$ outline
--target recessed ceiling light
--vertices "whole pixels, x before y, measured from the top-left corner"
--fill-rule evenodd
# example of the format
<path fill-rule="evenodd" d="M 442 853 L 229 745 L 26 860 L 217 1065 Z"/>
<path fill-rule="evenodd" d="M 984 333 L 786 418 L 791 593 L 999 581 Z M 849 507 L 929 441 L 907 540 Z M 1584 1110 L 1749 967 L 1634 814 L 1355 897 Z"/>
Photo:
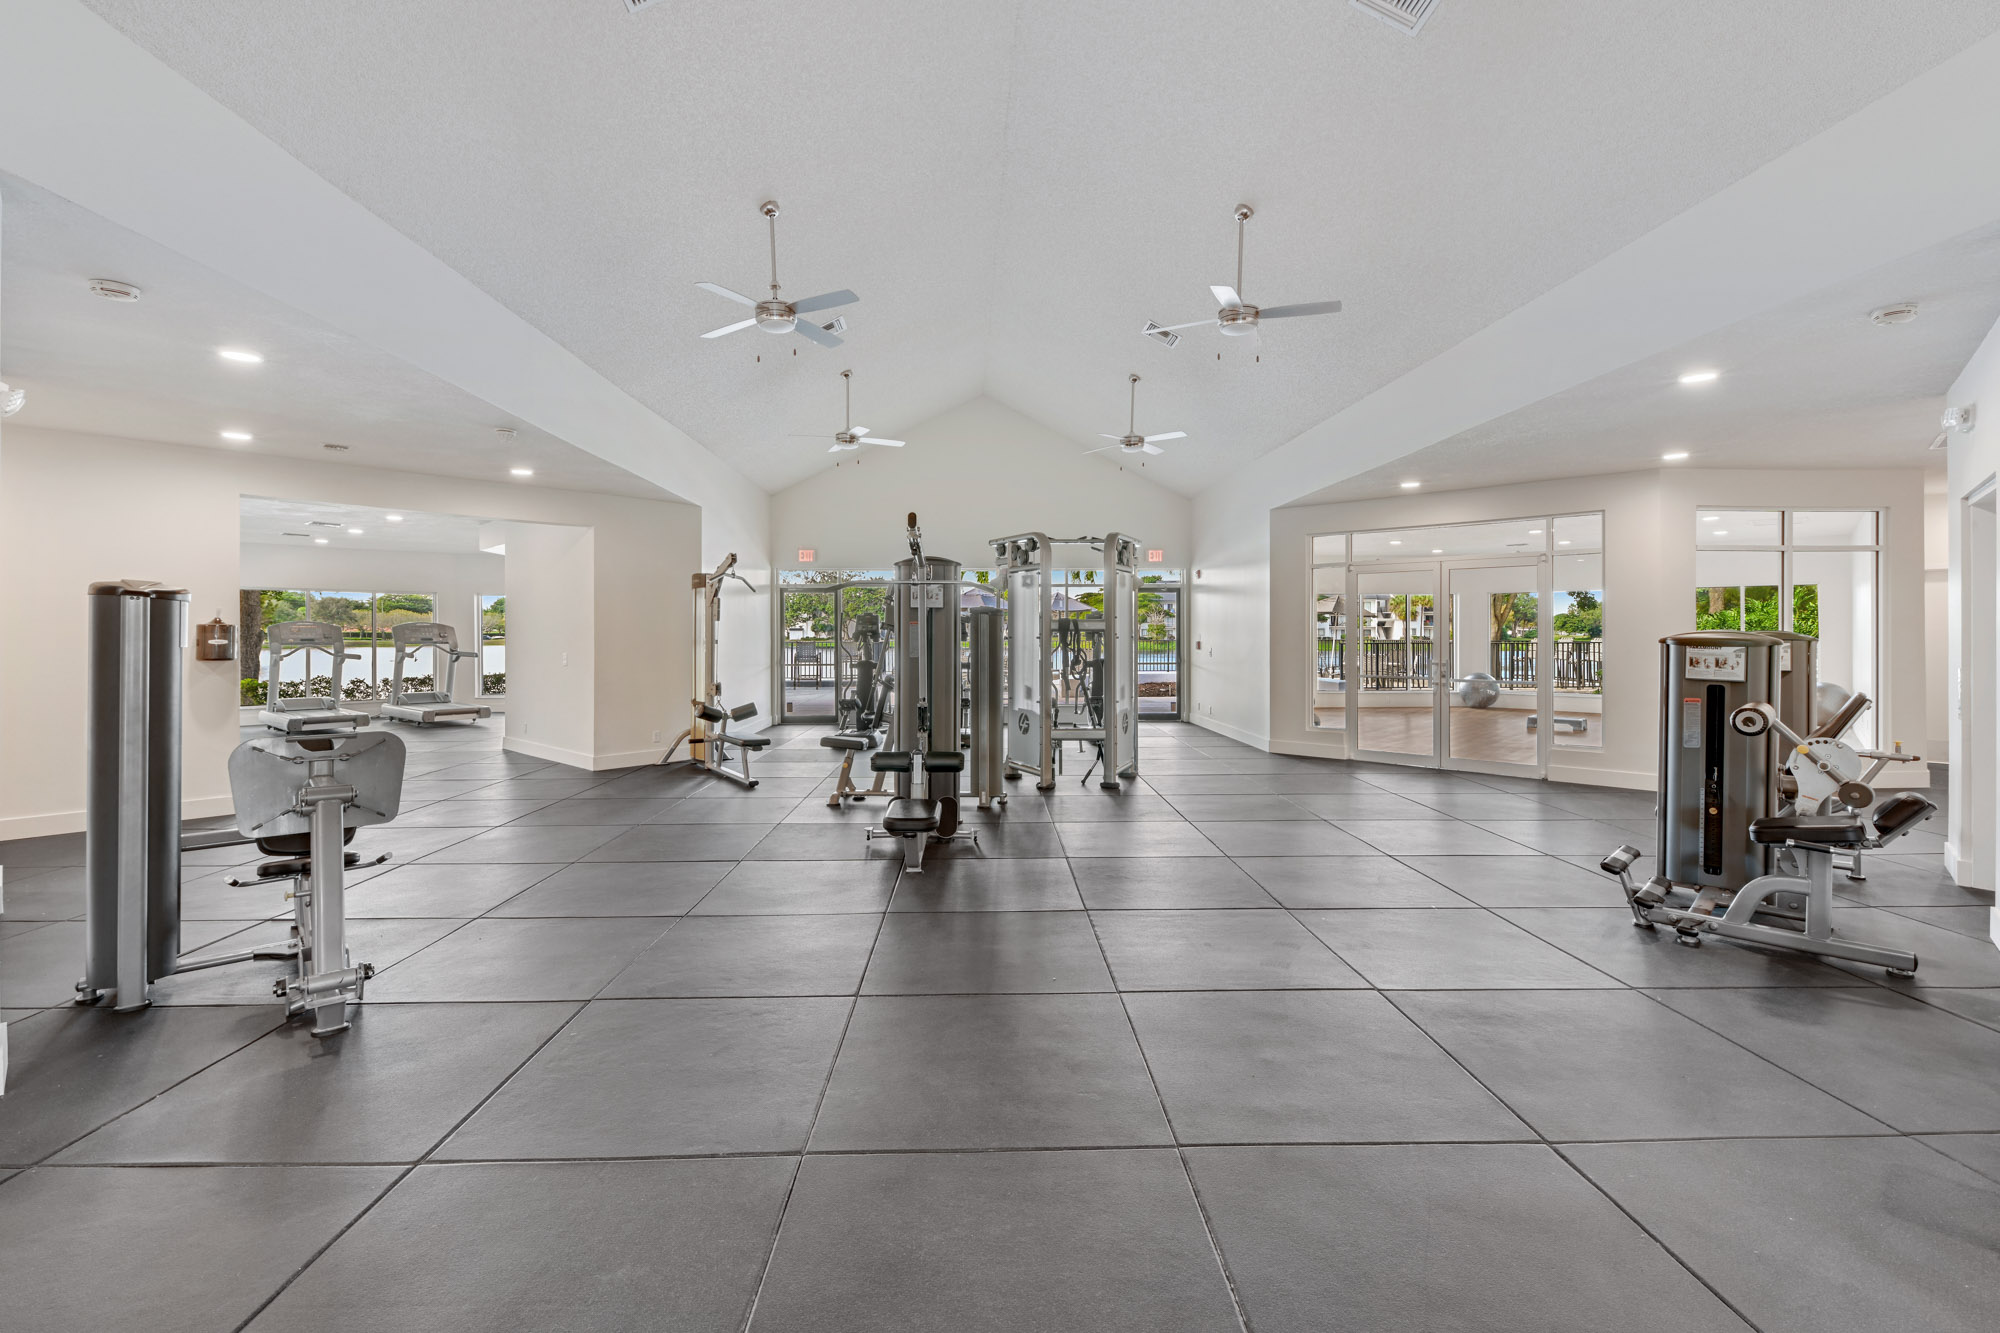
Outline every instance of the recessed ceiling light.
<path fill-rule="evenodd" d="M 314 538 L 315 544 L 329 544 L 329 539 L 325 538 Z"/>
<path fill-rule="evenodd" d="M 1673 451 L 1661 455 L 1662 461 L 1668 461 L 1672 462 L 1685 460 L 1691 455 L 1686 451 Z"/>
<path fill-rule="evenodd" d="M 349 535 L 364 535 L 364 529 L 350 527 L 346 530 Z"/>
<path fill-rule="evenodd" d="M 225 347 L 217 349 L 217 353 L 220 358 L 230 361 L 243 364 L 261 364 L 265 359 L 262 355 L 246 349 Z"/>
<path fill-rule="evenodd" d="M 1726 530 L 1714 530 L 1711 535 L 1720 537 L 1729 535 Z"/>
<path fill-rule="evenodd" d="M 251 442 L 254 438 L 251 433 L 237 430 L 222 430 L 220 434 L 221 438 L 236 442 Z"/>
<path fill-rule="evenodd" d="M 1529 530 L 1528 535 L 1533 536 L 1543 535 L 1544 530 L 1538 529 L 1532 529 L 1534 530 Z"/>
<path fill-rule="evenodd" d="M 511 469 L 511 475 L 518 477 L 529 477 L 534 475 L 533 469 L 525 467 L 515 467 Z"/>
<path fill-rule="evenodd" d="M 1720 515 L 1702 515 L 1700 521 L 1707 522 L 1716 522 L 1720 521 Z"/>
<path fill-rule="evenodd" d="M 1402 489 L 1416 489 L 1421 485 L 1420 481 L 1414 480 L 1408 480 L 1398 483 Z"/>
<path fill-rule="evenodd" d="M 385 516 L 385 520 L 389 522 L 399 522 L 403 521 L 403 516 L 399 514 L 390 514 Z"/>
<path fill-rule="evenodd" d="M 1557 543 L 1560 546 L 1566 546 L 1572 544 L 1569 539 L 1559 539 Z"/>
<path fill-rule="evenodd" d="M 1390 545 L 1401 545 L 1402 543 L 1400 539 L 1390 539 L 1388 543 Z"/>
<path fill-rule="evenodd" d="M 1442 554 L 1444 553 L 1442 548 L 1433 548 L 1431 552 L 1433 554 Z"/>
<path fill-rule="evenodd" d="M 1702 369 L 1684 373 L 1679 378 L 1679 383 L 1688 386 L 1705 384 L 1715 382 L 1719 377 L 1719 371 L 1712 369 Z"/>

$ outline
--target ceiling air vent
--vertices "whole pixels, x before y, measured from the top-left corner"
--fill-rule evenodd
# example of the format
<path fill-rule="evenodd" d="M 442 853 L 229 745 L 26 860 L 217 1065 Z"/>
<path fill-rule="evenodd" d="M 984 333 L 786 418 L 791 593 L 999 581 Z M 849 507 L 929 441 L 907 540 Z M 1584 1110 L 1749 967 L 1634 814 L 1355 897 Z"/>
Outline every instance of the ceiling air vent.
<path fill-rule="evenodd" d="M 1437 0 L 1349 0 L 1352 6 L 1376 17 L 1412 35 L 1416 35 L 1422 28 L 1437 5 Z M 644 3 L 646 0 L 628 0 L 628 3 Z"/>
<path fill-rule="evenodd" d="M 1158 325 L 1156 321 L 1149 320 L 1144 330 L 1144 335 L 1169 347 L 1176 345 L 1181 339 L 1180 335 Z"/>
<path fill-rule="evenodd" d="M 307 526 L 312 527 L 339 528 L 344 526 L 341 522 L 324 520 L 308 520 Z"/>
<path fill-rule="evenodd" d="M 629 13 L 636 13 L 641 10 L 656 2 L 656 0 L 624 0 Z"/>

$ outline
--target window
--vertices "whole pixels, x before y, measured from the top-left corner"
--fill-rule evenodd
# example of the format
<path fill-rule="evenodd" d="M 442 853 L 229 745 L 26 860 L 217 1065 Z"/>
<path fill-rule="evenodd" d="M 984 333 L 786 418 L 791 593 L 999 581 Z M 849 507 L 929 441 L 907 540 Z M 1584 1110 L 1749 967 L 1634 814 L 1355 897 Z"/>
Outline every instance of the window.
<path fill-rule="evenodd" d="M 387 697 L 394 666 L 393 627 L 399 623 L 436 620 L 435 594 L 350 591 L 243 589 L 239 603 L 243 621 L 239 652 L 241 702 L 246 705 L 262 704 L 269 696 L 267 626 L 307 620 L 340 627 L 345 649 L 360 660 L 342 664 L 342 698 L 356 702 Z M 325 696 L 331 689 L 331 665 L 322 653 L 291 653 L 283 664 L 277 697 Z"/>
<path fill-rule="evenodd" d="M 506 601 L 504 594 L 481 594 L 476 597 L 477 618 L 479 629 L 479 683 L 477 693 L 481 698 L 501 698 L 506 696 Z"/>
<path fill-rule="evenodd" d="M 1789 631 L 1817 638 L 1817 681 L 1875 697 L 1879 688 L 1879 608 L 1877 603 L 1880 515 L 1873 510 L 1739 510 L 1704 508 L 1695 513 L 1696 561 L 1695 628 L 1752 632 Z M 1872 708 L 1855 726 L 1850 736 L 1862 746 L 1872 746 L 1879 729 Z"/>
<path fill-rule="evenodd" d="M 1602 512 L 1555 517 L 1552 522 L 1553 555 L 1552 656 L 1555 722 L 1550 739 L 1557 749 L 1602 748 L 1605 591 Z"/>
<path fill-rule="evenodd" d="M 1314 682 L 1312 700 L 1312 727 L 1343 732 L 1346 724 L 1346 581 L 1347 539 L 1344 533 L 1312 537 L 1312 562 Z"/>

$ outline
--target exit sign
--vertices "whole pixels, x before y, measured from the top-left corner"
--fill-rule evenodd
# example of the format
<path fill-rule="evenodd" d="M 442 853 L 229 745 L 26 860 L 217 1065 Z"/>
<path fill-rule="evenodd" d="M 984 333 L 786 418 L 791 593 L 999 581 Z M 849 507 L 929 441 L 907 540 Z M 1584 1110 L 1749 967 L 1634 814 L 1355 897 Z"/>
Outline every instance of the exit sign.
<path fill-rule="evenodd" d="M 1147 552 L 1147 559 L 1149 563 L 1161 563 L 1164 559 L 1164 551 L 1157 549 L 1149 549 Z"/>
<path fill-rule="evenodd" d="M 798 550 L 798 559 L 800 563 L 805 564 L 813 563 L 815 559 L 816 553 L 814 549 L 806 548 L 802 548 Z"/>

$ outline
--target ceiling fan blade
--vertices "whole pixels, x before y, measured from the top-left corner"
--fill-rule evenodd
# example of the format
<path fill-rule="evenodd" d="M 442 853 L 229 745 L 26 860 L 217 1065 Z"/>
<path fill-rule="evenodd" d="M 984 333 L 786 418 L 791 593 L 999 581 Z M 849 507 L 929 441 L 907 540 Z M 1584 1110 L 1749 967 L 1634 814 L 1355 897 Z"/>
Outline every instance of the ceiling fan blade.
<path fill-rule="evenodd" d="M 1152 444 L 1148 443 L 1141 446 L 1141 451 L 1148 454 L 1155 455 L 1163 455 L 1166 451 Z"/>
<path fill-rule="evenodd" d="M 1162 441 L 1187 438 L 1186 432 L 1175 431 L 1173 432 L 1151 435 L 1143 437 L 1146 444 Z"/>
<path fill-rule="evenodd" d="M 1242 299 L 1233 287 L 1225 285 L 1212 285 L 1210 289 L 1218 303 L 1223 306 L 1242 306 Z"/>
<path fill-rule="evenodd" d="M 1089 456 L 1095 454 L 1105 452 L 1109 452 L 1117 450 L 1120 446 L 1113 445 L 1085 451 L 1085 456 Z"/>
<path fill-rule="evenodd" d="M 906 441 L 863 437 L 857 443 L 890 447 L 905 447 Z"/>
<path fill-rule="evenodd" d="M 1259 310 L 1259 320 L 1337 313 L 1342 309 L 1342 302 L 1335 300 L 1266 308 Z"/>
<path fill-rule="evenodd" d="M 858 302 L 858 296 L 850 290 L 843 289 L 808 298 L 792 303 L 795 312 L 801 314 L 829 309 Z"/>
<path fill-rule="evenodd" d="M 700 336 L 705 339 L 712 339 L 754 326 L 756 322 L 755 318 L 750 318 L 707 332 Z"/>
<path fill-rule="evenodd" d="M 1111 439 L 1115 441 L 1121 441 L 1124 437 L 1121 435 L 1106 433 L 1099 433 L 1098 437 L 1101 438 Z"/>
<path fill-rule="evenodd" d="M 841 452 L 845 446 L 835 443 L 829 448 L 828 452 Z"/>
<path fill-rule="evenodd" d="M 1166 332 L 1172 332 L 1197 327 L 1214 325 L 1219 322 L 1215 317 L 1171 326 L 1153 326 L 1144 331 L 1151 335 Z"/>
<path fill-rule="evenodd" d="M 841 345 L 842 340 L 837 336 L 827 331 L 807 318 L 800 317 L 794 325 L 794 332 L 822 346 L 831 348 Z"/>
<path fill-rule="evenodd" d="M 865 426 L 850 426 L 846 432 L 858 437 L 867 435 L 869 432 L 869 428 Z"/>
<path fill-rule="evenodd" d="M 793 433 L 788 435 L 787 438 L 799 438 L 822 439 L 830 438 L 823 432 L 816 432 L 812 433 Z"/>
<path fill-rule="evenodd" d="M 698 288 L 744 305 L 754 306 L 758 303 L 754 299 L 717 284 L 705 282 L 695 284 Z"/>

